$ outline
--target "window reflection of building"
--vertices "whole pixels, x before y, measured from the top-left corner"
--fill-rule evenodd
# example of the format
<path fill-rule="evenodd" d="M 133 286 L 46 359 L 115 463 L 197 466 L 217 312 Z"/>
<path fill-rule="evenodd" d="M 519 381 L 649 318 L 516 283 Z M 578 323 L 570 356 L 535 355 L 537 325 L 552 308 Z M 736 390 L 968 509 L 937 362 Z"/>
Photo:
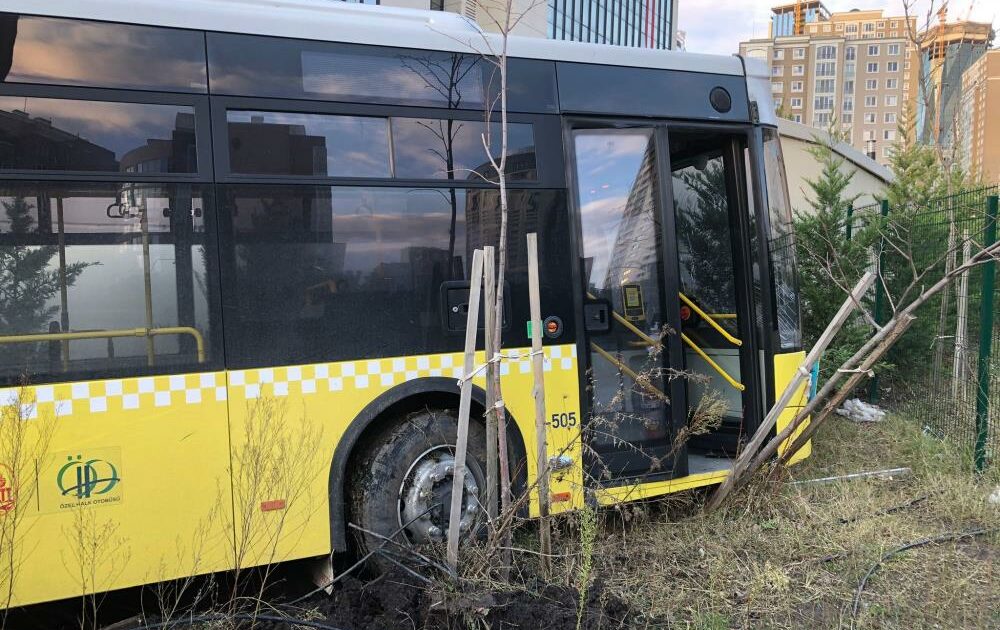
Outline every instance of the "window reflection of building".
<path fill-rule="evenodd" d="M 195 119 L 193 113 L 178 113 L 169 139 L 153 138 L 147 139 L 145 144 L 129 151 L 121 157 L 120 171 L 130 173 L 142 173 L 193 172 L 197 170 L 197 160 L 195 138 Z"/>
<path fill-rule="evenodd" d="M 52 120 L 40 116 L 34 117 L 19 109 L 8 110 L 0 108 L 0 169 L 24 169 L 47 168 L 57 170 L 84 170 L 72 166 L 85 164 L 91 167 L 85 170 L 111 171 L 119 170 L 115 152 L 52 125 Z"/>
<path fill-rule="evenodd" d="M 603 284 L 604 290 L 613 290 L 613 300 L 617 305 L 621 300 L 618 288 L 628 284 L 657 282 L 657 236 L 660 228 L 657 216 L 657 185 L 654 154 L 654 144 L 651 137 L 643 153 L 640 167 L 630 188 L 622 212 Z M 655 307 L 655 302 L 649 299 L 646 309 Z"/>
<path fill-rule="evenodd" d="M 0 169 L 42 171 L 130 172 L 153 173 L 191 173 L 197 170 L 194 109 L 188 106 L 76 100 L 72 99 L 0 96 Z"/>
<path fill-rule="evenodd" d="M 304 125 L 265 122 L 263 116 L 253 116 L 249 123 L 229 121 L 228 126 L 231 151 L 231 167 L 234 172 L 262 174 L 286 174 L 326 176 L 328 172 L 326 138 L 318 135 L 308 135 Z"/>

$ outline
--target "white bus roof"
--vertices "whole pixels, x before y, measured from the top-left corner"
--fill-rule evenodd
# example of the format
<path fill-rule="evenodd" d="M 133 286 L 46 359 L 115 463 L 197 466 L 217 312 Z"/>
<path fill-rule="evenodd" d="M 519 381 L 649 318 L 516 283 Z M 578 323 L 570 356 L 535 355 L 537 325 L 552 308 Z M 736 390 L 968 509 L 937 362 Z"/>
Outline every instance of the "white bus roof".
<path fill-rule="evenodd" d="M 471 20 L 454 13 L 374 6 L 327 0 L 0 0 L 0 11 L 214 31 L 443 51 L 488 53 L 499 49 L 499 36 L 485 33 Z M 664 69 L 742 76 L 745 72 L 738 57 L 559 41 L 535 37 L 511 36 L 509 43 L 510 57 Z"/>

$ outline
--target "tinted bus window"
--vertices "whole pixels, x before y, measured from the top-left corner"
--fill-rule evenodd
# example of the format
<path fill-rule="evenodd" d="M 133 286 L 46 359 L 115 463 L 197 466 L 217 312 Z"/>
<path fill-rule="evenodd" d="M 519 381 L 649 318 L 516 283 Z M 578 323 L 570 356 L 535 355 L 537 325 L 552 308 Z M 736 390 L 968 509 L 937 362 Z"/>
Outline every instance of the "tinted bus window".
<path fill-rule="evenodd" d="M 186 366 L 208 366 L 213 359 L 210 321 L 215 292 L 208 248 L 214 238 L 206 239 L 206 216 L 212 209 L 207 189 L 192 185 L 32 182 L 0 185 L 0 299 L 0 381 L 10 383 L 25 373 L 32 382 L 94 377 L 118 373 L 139 374 Z M 81 337 L 63 341 L 26 341 L 17 337 L 48 333 L 74 333 Z M 134 328 L 162 329 L 169 327 L 185 327 L 182 331 L 166 332 L 151 339 L 134 335 Z M 144 271 L 144 239 L 148 240 L 148 277 Z M 152 309 L 147 311 L 147 293 Z"/>
<path fill-rule="evenodd" d="M 231 223 L 233 240 L 223 282 L 230 294 L 225 301 L 227 358 L 235 368 L 433 353 L 460 349 L 463 336 L 448 333 L 442 305 L 442 282 L 467 279 L 474 247 L 496 242 L 499 230 L 498 191 L 481 189 L 234 185 L 223 187 L 227 218 Z M 565 279 L 570 273 L 565 204 L 562 192 L 517 190 L 510 193 L 511 206 L 508 279 L 513 297 L 514 322 L 527 318 L 527 272 L 525 234 L 535 230 L 546 245 L 542 252 L 544 309 L 569 323 L 573 322 L 572 299 Z M 510 326 L 508 342 L 523 345 L 528 342 L 523 326 Z"/>
<path fill-rule="evenodd" d="M 197 171 L 194 108 L 187 106 L 89 101 L 11 96 L 0 96 L 0 170 L 88 171 L 160 173 L 192 173 Z"/>
<path fill-rule="evenodd" d="M 206 92 L 207 86 L 204 35 L 195 31 L 68 19 L 2 14 L 0 18 L 0 76 L 4 82 L 192 92 Z"/>
<path fill-rule="evenodd" d="M 411 105 L 459 109 L 482 109 L 499 82 L 495 66 L 478 55 L 381 47 L 221 33 L 208 33 L 208 48 L 212 92 L 219 94 Z M 555 76 L 552 64 L 527 60 L 510 60 L 509 105 L 512 111 L 556 112 Z"/>
<path fill-rule="evenodd" d="M 230 110 L 227 114 L 230 154 L 230 168 L 234 173 L 347 177 L 390 177 L 389 141 L 388 120 L 384 118 Z"/>
<path fill-rule="evenodd" d="M 403 118 L 392 118 L 393 142 L 397 177 L 415 179 L 448 179 L 478 181 L 496 181 L 496 174 L 483 145 L 483 135 L 487 129 L 485 122 L 479 121 Z M 537 176 L 533 133 L 531 124 L 510 123 L 508 127 L 508 149 L 507 173 L 511 180 L 535 180 Z M 492 155 L 499 159 L 501 152 L 501 128 L 499 123 L 491 123 L 488 136 Z"/>

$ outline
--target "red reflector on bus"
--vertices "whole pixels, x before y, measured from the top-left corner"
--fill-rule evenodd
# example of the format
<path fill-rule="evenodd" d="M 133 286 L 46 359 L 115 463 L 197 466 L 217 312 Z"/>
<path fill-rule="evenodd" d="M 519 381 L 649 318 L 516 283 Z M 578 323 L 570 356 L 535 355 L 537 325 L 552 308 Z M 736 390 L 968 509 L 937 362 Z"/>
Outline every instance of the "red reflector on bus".
<path fill-rule="evenodd" d="M 261 504 L 261 511 L 265 512 L 269 511 L 282 510 L 286 508 L 286 499 L 276 499 L 274 500 L 263 501 Z"/>
<path fill-rule="evenodd" d="M 683 321 L 690 319 L 691 313 L 691 309 L 687 306 L 681 306 L 680 311 L 680 316 Z"/>

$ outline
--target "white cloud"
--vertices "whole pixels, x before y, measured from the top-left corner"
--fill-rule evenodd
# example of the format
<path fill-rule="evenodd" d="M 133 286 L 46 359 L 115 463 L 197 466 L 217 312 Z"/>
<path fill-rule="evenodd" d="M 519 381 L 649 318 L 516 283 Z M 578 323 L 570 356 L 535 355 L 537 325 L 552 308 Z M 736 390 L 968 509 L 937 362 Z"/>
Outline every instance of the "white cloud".
<path fill-rule="evenodd" d="M 771 6 L 783 4 L 784 0 L 674 0 L 679 2 L 678 11 L 678 27 L 687 33 L 686 47 L 687 51 L 730 55 L 738 52 L 740 42 L 754 37 L 767 37 Z M 995 28 L 1000 30 L 1000 6 L 989 0 L 954 3 L 949 12 L 949 21 L 968 18 L 977 21 L 993 22 Z M 869 9 L 883 9 L 887 16 L 903 16 L 903 5 L 901 0 L 826 0 L 824 4 L 831 12 L 846 11 L 856 8 Z M 924 23 L 930 0 L 917 0 L 918 24 Z M 940 5 L 940 0 L 934 0 L 935 11 Z"/>

